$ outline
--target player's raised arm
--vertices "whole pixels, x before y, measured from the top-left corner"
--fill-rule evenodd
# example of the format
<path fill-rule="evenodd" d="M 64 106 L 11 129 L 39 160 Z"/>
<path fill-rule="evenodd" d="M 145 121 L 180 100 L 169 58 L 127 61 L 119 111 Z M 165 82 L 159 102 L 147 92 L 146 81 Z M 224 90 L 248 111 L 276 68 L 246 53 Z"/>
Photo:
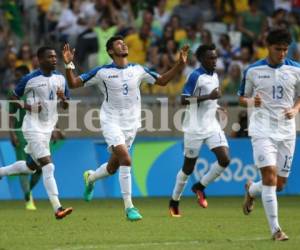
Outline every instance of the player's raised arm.
<path fill-rule="evenodd" d="M 189 45 L 184 45 L 180 51 L 180 56 L 176 63 L 175 64 L 171 69 L 163 74 L 156 80 L 155 84 L 162 86 L 165 86 L 178 72 L 180 70 L 184 67 L 187 61 L 188 54 L 189 50 Z"/>
<path fill-rule="evenodd" d="M 75 75 L 73 71 L 74 68 L 75 70 L 75 66 L 73 62 L 75 50 L 70 48 L 69 44 L 65 44 L 62 52 L 63 58 L 65 65 L 65 69 L 67 81 L 70 88 L 78 88 L 83 86 L 83 83 L 80 77 Z"/>

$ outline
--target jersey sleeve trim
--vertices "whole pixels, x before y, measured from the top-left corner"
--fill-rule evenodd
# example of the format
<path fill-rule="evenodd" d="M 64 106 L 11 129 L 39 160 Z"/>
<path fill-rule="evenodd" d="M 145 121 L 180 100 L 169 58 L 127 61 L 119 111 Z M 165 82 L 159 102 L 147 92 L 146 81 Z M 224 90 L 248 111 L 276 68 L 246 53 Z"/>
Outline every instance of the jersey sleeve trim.
<path fill-rule="evenodd" d="M 159 76 L 159 74 L 155 72 L 150 70 L 149 68 L 145 67 L 143 67 L 146 73 L 147 73 L 152 76 L 156 81 Z"/>
<path fill-rule="evenodd" d="M 198 79 L 200 77 L 201 73 L 198 71 L 196 70 L 192 72 L 188 78 L 187 82 L 186 82 L 182 92 L 182 95 L 187 96 L 192 96 L 195 90 Z"/>
<path fill-rule="evenodd" d="M 79 76 L 83 83 L 84 84 L 96 75 L 98 71 L 102 68 L 104 67 L 97 67 L 91 70 L 86 73 L 84 73 Z"/>

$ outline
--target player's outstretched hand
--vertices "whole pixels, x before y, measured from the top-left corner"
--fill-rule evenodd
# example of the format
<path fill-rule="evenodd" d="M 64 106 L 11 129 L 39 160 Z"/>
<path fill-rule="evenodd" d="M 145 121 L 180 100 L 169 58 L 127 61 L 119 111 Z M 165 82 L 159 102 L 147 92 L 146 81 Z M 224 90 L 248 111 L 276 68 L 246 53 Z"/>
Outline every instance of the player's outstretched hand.
<path fill-rule="evenodd" d="M 63 54 L 62 52 L 64 63 L 67 64 L 68 64 L 73 61 L 75 52 L 75 51 L 74 47 L 73 50 L 68 43 L 66 43 L 63 48 Z"/>
<path fill-rule="evenodd" d="M 289 108 L 291 109 L 286 109 L 284 112 L 284 114 L 287 119 L 291 119 L 295 117 L 297 115 L 298 111 L 298 110 L 294 108 Z"/>
<path fill-rule="evenodd" d="M 221 94 L 218 87 L 214 89 L 209 95 L 209 99 L 213 100 L 217 99 L 221 97 Z"/>
<path fill-rule="evenodd" d="M 187 44 L 183 46 L 180 51 L 179 63 L 182 64 L 186 64 L 187 62 L 188 55 L 189 51 L 189 47 L 190 49 L 189 44 L 188 46 Z"/>

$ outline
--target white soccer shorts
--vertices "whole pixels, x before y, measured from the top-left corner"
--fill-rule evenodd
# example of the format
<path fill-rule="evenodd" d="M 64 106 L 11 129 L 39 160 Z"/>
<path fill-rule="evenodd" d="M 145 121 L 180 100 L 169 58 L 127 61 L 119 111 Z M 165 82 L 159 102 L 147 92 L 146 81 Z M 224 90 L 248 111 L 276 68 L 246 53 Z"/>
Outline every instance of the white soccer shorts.
<path fill-rule="evenodd" d="M 136 129 L 126 130 L 121 129 L 119 126 L 112 125 L 110 126 L 102 126 L 103 134 L 103 135 L 108 146 L 108 151 L 111 152 L 112 152 L 112 147 L 115 147 L 122 144 L 127 146 L 129 150 L 135 138 L 137 131 L 137 127 Z"/>
<path fill-rule="evenodd" d="M 277 166 L 277 175 L 283 177 L 288 177 L 290 173 L 295 146 L 295 139 L 293 139 L 282 141 L 277 141 L 270 138 L 252 138 L 253 153 L 254 161 L 257 167 L 260 168 L 268 166 Z"/>
<path fill-rule="evenodd" d="M 203 143 L 207 144 L 210 150 L 214 148 L 223 146 L 228 147 L 228 144 L 224 131 L 219 131 L 221 132 L 217 132 L 210 136 L 206 138 L 201 137 L 200 139 L 197 134 L 185 133 L 184 134 L 184 155 L 189 158 L 197 158 L 199 155 L 200 150 Z"/>
<path fill-rule="evenodd" d="M 32 157 L 35 162 L 35 163 L 39 164 L 38 159 L 51 155 L 50 150 L 50 145 L 51 133 L 38 133 L 28 132 L 24 132 L 24 137 L 27 142 L 27 144 L 24 150 L 28 154 Z"/>

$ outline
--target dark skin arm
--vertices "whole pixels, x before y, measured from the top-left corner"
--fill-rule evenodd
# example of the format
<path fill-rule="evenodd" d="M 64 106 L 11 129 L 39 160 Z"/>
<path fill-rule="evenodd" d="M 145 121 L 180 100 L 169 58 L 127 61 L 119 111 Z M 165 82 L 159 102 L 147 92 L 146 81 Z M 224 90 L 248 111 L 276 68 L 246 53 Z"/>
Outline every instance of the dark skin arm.
<path fill-rule="evenodd" d="M 11 95 L 13 96 L 9 99 L 13 101 L 14 101 L 18 108 L 22 108 L 30 112 L 40 113 L 38 112 L 40 112 L 42 108 L 40 103 L 35 104 L 31 105 L 30 105 L 25 102 L 21 100 L 20 99 L 18 96 L 14 95 Z"/>
<path fill-rule="evenodd" d="M 219 88 L 215 88 L 211 93 L 207 95 L 197 96 L 181 96 L 181 104 L 184 105 L 188 105 L 190 104 L 190 100 L 188 99 L 194 98 L 196 99 L 198 104 L 201 102 L 208 100 L 215 100 L 220 98 L 221 96 L 221 92 L 220 94 Z"/>
<path fill-rule="evenodd" d="M 240 96 L 239 98 L 239 102 L 240 106 L 247 107 L 255 106 L 256 107 L 260 107 L 262 104 L 262 100 L 259 94 L 255 94 L 257 95 L 253 98 L 251 97 Z"/>

